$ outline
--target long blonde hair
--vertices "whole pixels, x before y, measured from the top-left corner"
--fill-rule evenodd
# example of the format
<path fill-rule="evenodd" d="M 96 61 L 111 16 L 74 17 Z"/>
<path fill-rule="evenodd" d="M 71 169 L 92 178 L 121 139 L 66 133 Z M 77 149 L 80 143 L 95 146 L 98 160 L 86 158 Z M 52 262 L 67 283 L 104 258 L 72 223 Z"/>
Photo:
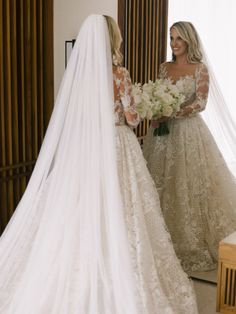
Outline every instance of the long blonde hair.
<path fill-rule="evenodd" d="M 113 64 L 116 65 L 122 65 L 123 56 L 120 50 L 120 47 L 122 42 L 122 38 L 120 30 L 116 22 L 112 17 L 105 15 L 103 16 L 105 17 L 107 24 L 109 33 L 111 50 Z"/>
<path fill-rule="evenodd" d="M 196 63 L 201 62 L 203 56 L 202 55 L 199 38 L 198 34 L 195 28 L 191 22 L 181 21 L 175 23 L 170 27 L 170 31 L 171 29 L 175 29 L 179 35 L 187 44 L 187 61 L 190 63 Z M 176 58 L 172 53 L 172 60 L 173 60 L 177 59 Z"/>

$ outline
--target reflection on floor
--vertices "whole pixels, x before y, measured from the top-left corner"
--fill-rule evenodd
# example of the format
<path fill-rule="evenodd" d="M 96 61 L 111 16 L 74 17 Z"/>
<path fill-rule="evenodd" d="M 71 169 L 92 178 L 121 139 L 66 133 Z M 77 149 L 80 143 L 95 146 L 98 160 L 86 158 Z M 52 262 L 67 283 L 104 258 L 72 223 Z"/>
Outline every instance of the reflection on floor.
<path fill-rule="evenodd" d="M 214 283 L 205 282 L 201 280 L 193 279 L 193 282 L 197 298 L 198 307 L 199 311 L 199 314 L 218 314 L 216 311 L 216 284 Z"/>

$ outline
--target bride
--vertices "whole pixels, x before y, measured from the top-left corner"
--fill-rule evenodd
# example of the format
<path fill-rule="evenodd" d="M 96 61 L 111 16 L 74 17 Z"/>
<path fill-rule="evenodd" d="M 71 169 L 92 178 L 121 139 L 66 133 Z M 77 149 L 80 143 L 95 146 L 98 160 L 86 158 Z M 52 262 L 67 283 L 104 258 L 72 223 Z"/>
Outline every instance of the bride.
<path fill-rule="evenodd" d="M 194 314 L 198 313 L 192 287 L 176 256 L 162 217 L 157 193 L 144 161 L 137 139 L 130 128 L 138 124 L 139 120 L 131 95 L 131 84 L 129 73 L 119 65 L 121 61 L 120 47 L 121 39 L 119 29 L 112 18 L 96 15 L 88 17 L 81 28 L 64 76 L 46 135 L 33 173 L 26 191 L 0 241 L 0 313 L 9 314 L 76 314 Z"/>
<path fill-rule="evenodd" d="M 170 78 L 184 94 L 186 99 L 177 115 L 168 121 L 170 134 L 156 137 L 153 136 L 153 128 L 150 128 L 144 143 L 144 155 L 160 196 L 161 205 L 164 217 L 172 238 L 177 255 L 181 260 L 183 266 L 186 271 L 203 271 L 212 269 L 216 267 L 218 247 L 219 241 L 236 229 L 236 188 L 235 181 L 227 167 L 210 132 L 199 113 L 204 110 L 207 102 L 209 85 L 209 75 L 207 67 L 202 61 L 203 57 L 197 32 L 191 22 L 180 22 L 174 23 L 170 29 L 170 40 L 173 57 L 173 61 L 163 63 L 160 68 L 160 78 Z M 158 121 L 154 121 L 153 125 L 164 122 L 168 118 Z"/>

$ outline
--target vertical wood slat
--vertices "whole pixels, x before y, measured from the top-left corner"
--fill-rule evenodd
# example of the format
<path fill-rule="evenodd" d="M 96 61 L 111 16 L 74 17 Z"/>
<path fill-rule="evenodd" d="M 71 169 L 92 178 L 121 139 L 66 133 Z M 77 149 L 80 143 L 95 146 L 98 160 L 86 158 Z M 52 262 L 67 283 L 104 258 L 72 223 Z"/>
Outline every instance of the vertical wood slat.
<path fill-rule="evenodd" d="M 156 70 L 155 72 L 156 67 L 155 60 L 155 50 L 158 48 L 155 46 L 156 40 L 155 42 L 156 36 L 156 22 L 157 18 L 156 11 L 157 10 L 156 5 L 157 5 L 156 1 L 153 1 L 152 16 L 153 29 L 152 32 L 152 54 L 151 63 L 153 64 L 152 68 L 151 77 L 153 78 L 157 77 Z"/>
<path fill-rule="evenodd" d="M 148 80 L 148 24 L 149 26 L 148 19 L 148 1 L 145 1 L 145 31 L 143 39 L 145 44 L 144 47 L 145 54 L 144 55 L 144 81 L 142 83 L 149 81 Z"/>
<path fill-rule="evenodd" d="M 166 59 L 167 47 L 166 43 L 167 39 L 167 18 L 164 24 L 161 19 L 158 22 L 158 31 L 159 35 L 158 36 L 159 38 L 158 43 L 159 41 L 158 50 L 158 64 L 160 64 Z M 168 1 L 162 0 L 159 1 L 158 12 L 158 16 L 164 16 L 168 17 Z"/>
<path fill-rule="evenodd" d="M 126 65 L 127 69 L 129 64 L 130 66 L 131 60 L 131 48 L 127 50 L 126 50 L 127 48 L 132 46 L 131 43 L 131 22 L 127 23 L 127 19 L 126 21 L 126 27 L 128 31 L 127 32 L 127 47 L 126 46 L 125 49 L 125 54 L 127 54 L 127 63 Z M 127 15 L 130 16 L 132 15 L 132 11 L 131 0 L 127 0 L 127 5 L 128 9 L 127 11 Z"/>
<path fill-rule="evenodd" d="M 119 14 L 118 17 L 118 23 L 122 34 L 126 33 L 125 24 L 125 14 Z M 118 1 L 118 12 L 126 12 L 127 8 L 127 3 L 124 1 Z M 121 45 L 121 51 L 124 56 L 125 54 L 124 48 L 126 45 L 127 44 L 123 41 Z M 123 36 L 125 41 L 126 36 Z M 125 59 L 124 62 L 125 64 Z"/>
<path fill-rule="evenodd" d="M 37 58 L 37 24 L 36 5 L 36 1 L 38 0 L 31 0 L 31 2 L 32 6 L 30 11 L 31 21 L 31 25 L 30 25 L 32 37 L 31 42 L 31 48 L 32 70 L 33 74 L 32 79 L 32 100 L 33 98 L 32 107 L 32 119 L 33 123 L 32 130 L 33 144 L 32 155 L 32 159 L 36 159 L 37 158 L 38 150 L 38 99 L 37 95 L 38 87 L 38 74 L 37 67 L 38 69 Z"/>
<path fill-rule="evenodd" d="M 168 1 L 164 0 L 119 0 L 119 8 L 127 7 L 127 12 L 120 12 L 119 16 L 125 15 L 125 30 L 123 30 L 123 37 L 125 36 L 128 38 L 124 38 L 125 48 L 125 53 L 127 56 L 127 62 L 125 65 L 130 72 L 131 76 L 134 81 L 138 81 L 142 83 L 146 82 L 151 79 L 154 80 L 158 74 L 159 63 L 164 61 L 166 54 L 167 17 L 168 7 Z"/>
<path fill-rule="evenodd" d="M 143 68 L 144 62 L 143 64 L 144 56 L 144 46 L 141 42 L 140 44 L 140 63 L 139 65 L 140 69 L 139 76 L 142 82 L 144 81 L 143 74 Z M 144 23 L 145 13 L 144 8 L 145 0 L 141 0 L 141 7 L 140 5 L 141 10 L 140 15 L 141 13 L 141 27 L 139 33 L 141 34 L 141 38 L 140 41 L 143 41 L 144 27 Z"/>
<path fill-rule="evenodd" d="M 0 129 L 1 135 L 0 139 L 2 144 L 0 148 L 0 161 L 2 165 L 6 165 L 6 151 L 5 122 L 5 113 L 4 100 L 5 96 L 4 87 L 4 76 L 3 69 L 4 61 L 3 63 L 4 57 L 3 45 L 4 44 L 0 45 Z M 0 0 L 0 42 L 3 43 L 4 41 L 4 36 L 3 17 L 5 14 L 3 6 L 3 1 L 5 0 Z M 4 228 L 3 227 L 7 220 L 7 212 L 3 211 L 0 222 L 0 228 Z M 2 184 L 0 187 L 0 191 L 1 195 L 7 195 L 7 188 L 6 184 Z M 5 198 L 2 198 L 2 206 L 7 207 L 7 198 L 3 197 Z"/>
<path fill-rule="evenodd" d="M 151 69 L 152 65 L 151 63 L 151 59 L 152 49 L 151 51 L 152 45 L 152 12 L 152 2 L 156 0 L 148 0 L 148 76 L 147 74 L 148 80 L 153 78 L 151 76 Z"/>
<path fill-rule="evenodd" d="M 32 105 L 31 107 L 32 99 L 32 82 L 31 69 L 32 65 L 31 50 L 31 39 L 30 18 L 31 0 L 26 0 L 22 3 L 24 3 L 24 11 L 25 15 L 24 22 L 24 34 L 25 56 L 24 62 L 25 70 L 24 68 L 25 74 L 25 103 L 27 110 L 25 111 L 26 127 L 26 141 L 27 145 L 26 156 L 27 160 L 32 160 L 32 138 L 31 134 L 32 118 Z"/>
<path fill-rule="evenodd" d="M 37 36 L 39 40 L 40 44 L 38 48 L 38 70 L 39 74 L 38 76 L 40 93 L 38 93 L 39 101 L 38 100 L 39 110 L 39 142 L 42 143 L 44 134 L 44 105 L 43 107 L 44 102 L 44 98 L 43 79 L 43 73 L 44 69 L 43 64 L 43 6 L 38 3 L 37 9 L 38 19 L 39 23 L 38 24 Z"/>
<path fill-rule="evenodd" d="M 135 32 L 131 32 L 132 36 L 131 46 L 130 48 L 132 52 L 131 56 L 130 65 L 131 77 L 135 78 L 135 65 L 134 67 L 135 61 Z M 131 29 L 135 29 L 135 21 L 136 17 L 135 13 L 136 5 L 137 0 L 134 0 L 130 3 L 132 3 L 132 9 L 134 13 L 132 17 L 131 25 Z"/>
<path fill-rule="evenodd" d="M 37 157 L 50 116 L 53 104 L 53 0 L 44 0 L 40 1 L 34 0 L 0 0 L 0 39 L 2 44 L 0 47 L 0 232 L 4 229 L 25 189 Z"/>
<path fill-rule="evenodd" d="M 168 9 L 168 0 L 118 0 L 118 22 L 122 21 L 122 25 L 121 29 L 125 44 L 124 51 L 126 60 L 125 65 L 129 71 L 133 82 L 137 82 L 144 83 L 157 78 L 160 63 L 164 61 L 166 56 L 167 15 Z M 148 121 L 144 121 L 134 130 L 141 144 L 149 126 L 150 122 Z M 125 6 L 128 10 L 123 10 Z"/>
<path fill-rule="evenodd" d="M 18 67 L 17 56 L 17 42 L 16 9 L 16 1 L 18 0 L 11 0 L 11 5 L 12 19 L 11 23 L 12 27 L 11 46 L 12 55 L 11 58 L 11 78 L 12 86 L 11 90 L 12 100 L 12 110 L 13 110 L 12 114 L 13 120 L 12 122 L 14 127 L 13 128 L 13 144 L 12 142 L 13 148 L 13 163 L 14 163 L 18 164 L 20 159 L 19 158 L 19 144 L 18 127 L 19 129 L 18 122 L 18 106 L 17 101 L 18 97 L 17 80 L 17 71 L 16 71 Z M 14 194 L 14 203 L 19 199 L 20 195 L 20 184 L 19 179 L 16 179 L 15 183 Z M 19 173 L 18 170 L 17 173 Z"/>
<path fill-rule="evenodd" d="M 233 277 L 232 288 L 233 286 L 232 293 L 232 304 L 235 308 L 236 302 L 236 271 L 234 268 L 233 273 Z"/>
<path fill-rule="evenodd" d="M 26 117 L 25 101 L 26 97 L 25 92 L 26 89 L 25 84 L 25 68 L 24 66 L 25 62 L 24 57 L 25 53 L 24 36 L 24 0 L 20 0 L 20 14 L 22 18 L 20 20 L 20 45 L 19 43 L 20 49 L 19 48 L 20 54 L 19 58 L 20 62 L 20 70 L 19 68 L 20 76 L 19 74 L 20 80 L 20 85 L 19 89 L 21 96 L 19 102 L 20 100 L 21 106 L 21 112 L 20 119 L 19 123 L 21 124 L 21 132 L 20 130 L 21 144 L 22 152 L 21 159 L 23 163 L 27 161 L 26 152 L 26 122 L 25 115 Z M 27 182 L 26 177 L 23 177 L 21 181 L 21 194 L 22 194 L 26 187 Z M 26 172 L 26 167 L 23 167 L 23 172 Z"/>
<path fill-rule="evenodd" d="M 134 80 L 137 80 L 139 72 L 138 61 L 139 63 L 139 57 L 138 59 L 139 53 L 139 40 L 138 36 L 139 32 L 140 12 L 139 7 L 140 9 L 140 2 L 141 1 L 137 0 L 135 14 L 136 18 L 135 29 L 138 31 L 134 32 L 135 40 L 135 58 L 134 63 L 135 73 Z"/>
<path fill-rule="evenodd" d="M 6 145 L 7 159 L 11 165 L 13 163 L 12 142 L 13 141 L 12 134 L 13 129 L 12 122 L 12 102 L 11 79 L 11 49 L 7 49 L 9 50 L 5 50 L 5 64 L 6 66 L 4 82 L 5 80 L 5 86 L 6 96 L 4 100 L 5 104 L 6 112 L 6 117 L 5 117 L 7 125 L 6 140 Z M 10 29 L 11 25 L 10 12 L 11 14 L 10 6 L 10 2 L 6 0 L 5 7 L 6 20 L 5 39 L 5 44 L 7 47 L 11 47 L 11 31 Z M 13 207 L 13 182 L 9 182 L 7 189 L 7 194 L 9 207 Z M 12 171 L 10 171 L 10 175 L 13 175 Z"/>
<path fill-rule="evenodd" d="M 159 53 L 155 53 L 154 56 L 154 77 L 157 77 L 158 75 L 158 69 L 159 63 L 158 59 Z M 158 44 L 160 41 L 158 31 L 158 14 L 155 19 L 154 27 L 155 31 L 155 37 L 157 41 Z M 156 7 L 156 12 L 158 9 L 158 4 Z M 156 46 L 155 49 L 157 49 L 160 47 Z"/>
<path fill-rule="evenodd" d="M 51 75 L 44 75 L 44 118 L 45 116 L 44 123 L 44 130 L 47 127 L 51 114 L 53 108 L 54 100 L 54 79 L 53 72 L 54 74 L 53 63 L 53 33 L 53 0 L 44 0 L 42 3 L 44 15 L 43 32 L 44 35 L 43 40 L 43 49 L 45 58 L 44 59 L 44 69 L 43 73 L 46 73 L 45 69 L 50 70 Z"/>

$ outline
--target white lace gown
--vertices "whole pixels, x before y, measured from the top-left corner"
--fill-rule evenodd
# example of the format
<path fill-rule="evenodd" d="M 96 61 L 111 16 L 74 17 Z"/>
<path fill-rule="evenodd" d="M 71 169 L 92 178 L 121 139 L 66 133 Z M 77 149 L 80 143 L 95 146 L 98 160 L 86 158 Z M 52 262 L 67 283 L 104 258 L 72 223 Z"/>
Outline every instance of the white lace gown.
<path fill-rule="evenodd" d="M 130 97 L 131 87 L 131 83 L 129 73 L 123 68 L 118 67 L 114 73 L 115 106 L 118 161 L 118 168 L 127 222 L 127 226 L 130 242 L 130 247 L 132 251 L 133 266 L 134 266 L 141 299 L 145 305 L 146 313 L 161 314 L 168 313 L 185 314 L 197 313 L 197 308 L 194 294 L 191 283 L 183 271 L 174 251 L 172 243 L 163 218 L 160 206 L 159 199 L 154 183 L 149 173 L 139 144 L 135 135 L 126 122 L 131 126 L 136 126 L 139 122 L 138 117 L 135 113 L 134 103 Z"/>
<path fill-rule="evenodd" d="M 144 155 L 160 196 L 161 205 L 165 221 L 169 229 L 177 256 L 181 259 L 183 268 L 187 271 L 203 271 L 215 268 L 217 260 L 218 242 L 236 229 L 236 184 L 208 128 L 199 114 L 205 108 L 207 100 L 209 80 L 206 66 L 200 62 L 194 76 L 183 76 L 176 80 L 176 85 L 182 90 L 186 97 L 185 105 L 194 109 L 188 117 L 180 116 L 172 119 L 168 122 L 170 131 L 169 135 L 153 137 L 153 127 L 151 126 L 144 141 Z M 160 69 L 160 77 L 168 78 L 167 63 L 163 63 Z"/>

